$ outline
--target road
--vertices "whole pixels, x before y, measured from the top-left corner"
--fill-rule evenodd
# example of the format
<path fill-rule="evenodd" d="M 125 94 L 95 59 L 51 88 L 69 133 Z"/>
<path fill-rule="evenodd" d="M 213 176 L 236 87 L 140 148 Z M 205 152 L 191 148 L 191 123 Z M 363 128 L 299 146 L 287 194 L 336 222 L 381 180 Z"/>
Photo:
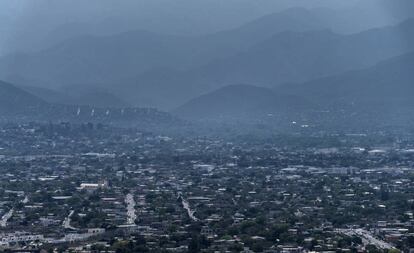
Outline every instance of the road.
<path fill-rule="evenodd" d="M 194 221 L 198 221 L 198 218 L 194 216 L 195 210 L 191 210 L 189 203 L 189 202 L 182 197 L 182 204 L 184 208 L 187 212 L 189 217 Z"/>
<path fill-rule="evenodd" d="M 365 246 L 370 244 L 375 246 L 380 249 L 394 249 L 395 247 L 389 243 L 374 237 L 369 231 L 362 229 L 337 229 L 338 232 L 346 235 L 351 236 L 355 235 L 361 237 L 362 241 Z"/>
<path fill-rule="evenodd" d="M 137 217 L 135 208 L 136 204 L 136 203 L 132 194 L 127 194 L 125 198 L 125 202 L 127 206 L 127 224 L 134 224 Z"/>
<path fill-rule="evenodd" d="M 65 219 L 63 222 L 63 224 L 62 224 L 65 229 L 77 230 L 76 229 L 76 228 L 70 225 L 71 221 L 71 217 L 74 213 L 74 210 L 71 210 L 69 214 Z"/>
<path fill-rule="evenodd" d="M 2 216 L 1 220 L 0 221 L 0 227 L 6 227 L 7 225 L 8 220 L 11 218 L 14 212 L 14 209 L 12 209 L 10 210 Z"/>

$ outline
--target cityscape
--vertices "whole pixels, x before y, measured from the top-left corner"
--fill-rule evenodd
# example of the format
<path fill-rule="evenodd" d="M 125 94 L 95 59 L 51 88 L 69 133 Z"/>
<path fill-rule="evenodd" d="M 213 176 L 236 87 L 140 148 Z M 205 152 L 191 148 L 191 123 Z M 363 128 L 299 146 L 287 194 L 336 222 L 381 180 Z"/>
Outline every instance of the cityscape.
<path fill-rule="evenodd" d="M 29 251 L 34 250 L 81 252 L 94 251 L 113 252 L 279 252 L 328 251 L 355 252 L 368 249 L 373 252 L 407 250 L 413 247 L 414 213 L 414 174 L 412 170 L 414 153 L 413 135 L 402 138 L 387 138 L 377 137 L 378 143 L 367 142 L 373 135 L 334 135 L 306 137 L 278 136 L 263 142 L 255 143 L 241 137 L 234 139 L 165 136 L 144 132 L 93 125 L 86 129 L 83 125 L 67 124 L 43 124 L 9 125 L 1 128 L 1 196 L 1 246 L 5 249 L 21 248 Z M 332 141 L 325 143 L 319 140 L 328 138 Z"/>
<path fill-rule="evenodd" d="M 0 252 L 11 253 L 414 253 L 414 0 L 0 0 Z"/>

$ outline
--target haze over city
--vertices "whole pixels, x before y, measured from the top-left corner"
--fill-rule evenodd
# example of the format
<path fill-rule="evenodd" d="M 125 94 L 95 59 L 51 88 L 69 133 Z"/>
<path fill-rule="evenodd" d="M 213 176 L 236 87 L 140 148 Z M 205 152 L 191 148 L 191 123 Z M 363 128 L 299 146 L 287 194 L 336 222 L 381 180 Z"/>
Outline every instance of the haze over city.
<path fill-rule="evenodd" d="M 414 9 L 413 0 L 58 0 L 1 0 L 0 9 L 0 252 L 80 252 L 84 253 L 181 252 L 305 253 L 316 252 L 414 252 Z"/>

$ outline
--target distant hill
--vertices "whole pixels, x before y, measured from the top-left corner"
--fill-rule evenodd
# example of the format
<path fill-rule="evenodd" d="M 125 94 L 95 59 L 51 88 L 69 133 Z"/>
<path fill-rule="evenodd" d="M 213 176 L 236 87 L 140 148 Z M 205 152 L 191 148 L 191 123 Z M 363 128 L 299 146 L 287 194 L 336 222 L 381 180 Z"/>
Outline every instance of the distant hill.
<path fill-rule="evenodd" d="M 17 86 L 21 89 L 49 103 L 54 104 L 70 104 L 73 100 L 73 98 L 69 95 L 59 91 L 52 89 L 44 88 L 33 86 Z"/>
<path fill-rule="evenodd" d="M 67 84 L 92 83 L 101 83 L 127 76 L 133 75 L 149 69 L 154 66 L 166 64 L 171 64 L 180 60 L 179 56 L 182 52 L 179 46 L 182 40 L 173 36 L 167 36 L 155 34 L 144 31 L 134 31 L 106 37 L 86 35 L 66 40 L 48 49 L 36 53 L 28 54 L 15 54 L 4 57 L 0 60 L 0 72 L 4 78 L 8 78 L 8 76 L 23 76 L 25 79 L 36 80 L 45 87 L 53 87 L 57 84 L 61 86 Z"/>
<path fill-rule="evenodd" d="M 263 17 L 235 29 L 203 36 L 178 36 L 157 34 L 145 31 L 134 31 L 108 36 L 96 36 L 86 35 L 68 39 L 48 49 L 33 54 L 15 54 L 0 58 L 0 76 L 20 84 L 19 80 L 31 80 L 21 85 L 48 87 L 62 87 L 67 90 L 71 90 L 75 87 L 100 87 L 106 94 L 93 94 L 83 93 L 78 96 L 82 101 L 75 102 L 83 105 L 87 101 L 95 101 L 93 105 L 123 106 L 123 105 L 156 107 L 165 110 L 171 110 L 194 98 L 233 83 L 247 83 L 265 87 L 275 87 L 288 82 L 299 83 L 352 70 L 365 68 L 373 65 L 380 61 L 414 50 L 414 20 L 409 20 L 398 25 L 373 29 L 355 34 L 345 35 L 334 33 L 327 29 L 330 25 L 327 18 L 316 15 L 324 10 L 308 10 L 297 8 Z"/>
<path fill-rule="evenodd" d="M 372 109 L 378 108 L 390 110 L 396 110 L 414 106 L 414 52 L 380 62 L 375 66 L 356 71 L 351 71 L 337 75 L 314 80 L 300 84 L 288 84 L 275 89 L 278 92 L 293 94 L 304 97 L 327 108 L 339 108 L 337 107 L 360 109 L 368 108 Z"/>
<path fill-rule="evenodd" d="M 223 60 L 212 62 L 205 66 L 194 70 L 199 76 L 208 77 L 211 81 L 218 80 L 223 83 L 236 82 L 246 82 L 266 86 L 276 86 L 285 82 L 301 82 L 320 77 L 340 73 L 348 70 L 364 68 L 391 57 L 406 53 L 414 49 L 414 18 L 396 26 L 374 29 L 351 35 L 339 35 L 326 30 L 300 33 L 294 32 L 288 32 L 277 34 L 266 40 L 255 45 L 244 52 Z"/>
<path fill-rule="evenodd" d="M 224 59 L 217 60 L 200 67 L 195 67 L 186 71 L 178 71 L 161 69 L 148 72 L 133 78 L 122 80 L 123 85 L 113 90 L 121 97 L 131 103 L 138 101 L 151 101 L 151 105 L 166 109 L 174 108 L 186 101 L 202 94 L 207 93 L 231 83 L 251 83 L 259 86 L 270 87 L 276 87 L 287 82 L 304 82 L 321 77 L 333 75 L 352 70 L 365 68 L 373 65 L 380 61 L 409 52 L 414 49 L 414 20 L 410 20 L 396 26 L 374 29 L 351 35 L 339 35 L 326 30 L 300 33 L 294 32 L 286 32 L 277 34 L 257 44 L 242 52 Z M 134 101 L 136 95 L 141 98 Z"/>
<path fill-rule="evenodd" d="M 92 90 L 84 93 L 72 100 L 73 101 L 69 104 L 80 105 L 85 105 L 98 107 L 103 108 L 109 107 L 114 108 L 121 108 L 130 107 L 130 105 L 121 99 L 112 94 L 108 92 L 97 90 Z"/>
<path fill-rule="evenodd" d="M 243 85 L 237 85 L 227 86 L 189 101 L 173 112 L 182 117 L 200 120 L 212 120 L 219 119 L 225 121 L 239 120 L 250 121 L 262 119 L 270 123 L 272 118 L 267 115 L 283 117 L 284 122 L 293 119 L 305 119 L 307 124 L 326 127 L 334 127 L 338 129 L 364 129 L 368 127 L 385 126 L 408 126 L 414 123 L 414 73 L 413 69 L 414 63 L 414 52 L 392 58 L 381 62 L 372 67 L 317 79 L 303 83 L 283 85 L 272 90 L 265 88 Z"/>
<path fill-rule="evenodd" d="M 127 77 L 132 77 L 156 68 L 172 68 L 176 70 L 184 70 L 192 67 L 204 65 L 211 61 L 224 58 L 235 54 L 275 34 L 286 31 L 295 31 L 299 32 L 326 28 L 311 11 L 299 8 L 294 8 L 258 19 L 235 29 L 202 36 L 180 36 L 159 34 L 141 30 L 130 31 L 108 36 L 82 35 L 63 40 L 59 40 L 58 44 L 36 53 L 16 54 L 9 55 L 0 59 L 0 76 L 14 82 L 13 77 L 18 76 L 31 80 L 44 87 L 51 87 L 94 83 L 103 84 L 110 84 Z"/>
<path fill-rule="evenodd" d="M 0 81 L 0 113 L 3 114 L 7 114 L 7 115 L 23 111 L 27 108 L 31 108 L 42 107 L 46 105 L 45 101 L 21 89 L 20 89 L 13 85 L 2 81 Z"/>
<path fill-rule="evenodd" d="M 61 103 L 48 103 L 29 92 L 12 84 L 0 81 L 0 124 L 4 121 L 23 122 L 35 121 L 74 122 L 90 122 L 116 125 L 141 127 L 149 130 L 157 128 L 173 127 L 181 124 L 182 122 L 168 113 L 159 111 L 151 108 L 132 108 L 128 107 L 120 108 L 116 108 L 108 106 L 99 108 L 99 107 L 84 105 L 65 105 Z M 44 96 L 45 90 L 32 89 L 25 87 L 33 92 L 41 92 Z M 48 95 L 55 94 L 51 91 L 47 89 Z"/>
<path fill-rule="evenodd" d="M 80 89 L 75 89 L 75 87 L 72 87 L 71 91 L 59 91 L 51 89 L 31 86 L 21 86 L 21 90 L 22 89 L 42 99 L 47 102 L 52 104 L 71 105 L 83 105 L 108 108 L 107 107 L 117 108 L 126 107 L 130 107 L 130 105 L 112 94 L 95 88 Z"/>
<path fill-rule="evenodd" d="M 357 71 L 353 71 L 329 77 L 318 79 L 300 84 L 293 85 L 291 84 L 277 88 L 277 92 L 299 95 L 317 104 L 320 111 L 320 122 L 328 121 L 330 125 L 335 124 L 335 127 L 340 128 L 352 126 L 356 129 L 362 129 L 365 127 L 376 127 L 382 129 L 389 127 L 394 130 L 397 127 L 411 127 L 414 123 L 414 86 L 413 82 L 414 78 L 414 53 L 409 53 L 382 62 L 372 67 Z"/>
<path fill-rule="evenodd" d="M 309 107 L 309 103 L 302 98 L 292 95 L 279 95 L 267 88 L 245 85 L 230 85 L 191 100 L 172 112 L 184 118 L 195 119 L 220 119 L 224 120 L 235 119 L 254 120 L 254 119 L 292 112 L 305 111 Z"/>

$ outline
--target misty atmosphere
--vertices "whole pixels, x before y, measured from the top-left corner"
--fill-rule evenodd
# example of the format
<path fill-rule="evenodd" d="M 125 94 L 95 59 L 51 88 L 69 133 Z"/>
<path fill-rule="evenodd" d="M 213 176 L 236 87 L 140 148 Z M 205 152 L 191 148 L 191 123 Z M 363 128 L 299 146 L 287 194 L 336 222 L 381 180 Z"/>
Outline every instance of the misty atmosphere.
<path fill-rule="evenodd" d="M 414 0 L 0 0 L 0 252 L 80 252 L 84 253 L 183 252 L 305 253 L 310 252 L 414 252 Z"/>

